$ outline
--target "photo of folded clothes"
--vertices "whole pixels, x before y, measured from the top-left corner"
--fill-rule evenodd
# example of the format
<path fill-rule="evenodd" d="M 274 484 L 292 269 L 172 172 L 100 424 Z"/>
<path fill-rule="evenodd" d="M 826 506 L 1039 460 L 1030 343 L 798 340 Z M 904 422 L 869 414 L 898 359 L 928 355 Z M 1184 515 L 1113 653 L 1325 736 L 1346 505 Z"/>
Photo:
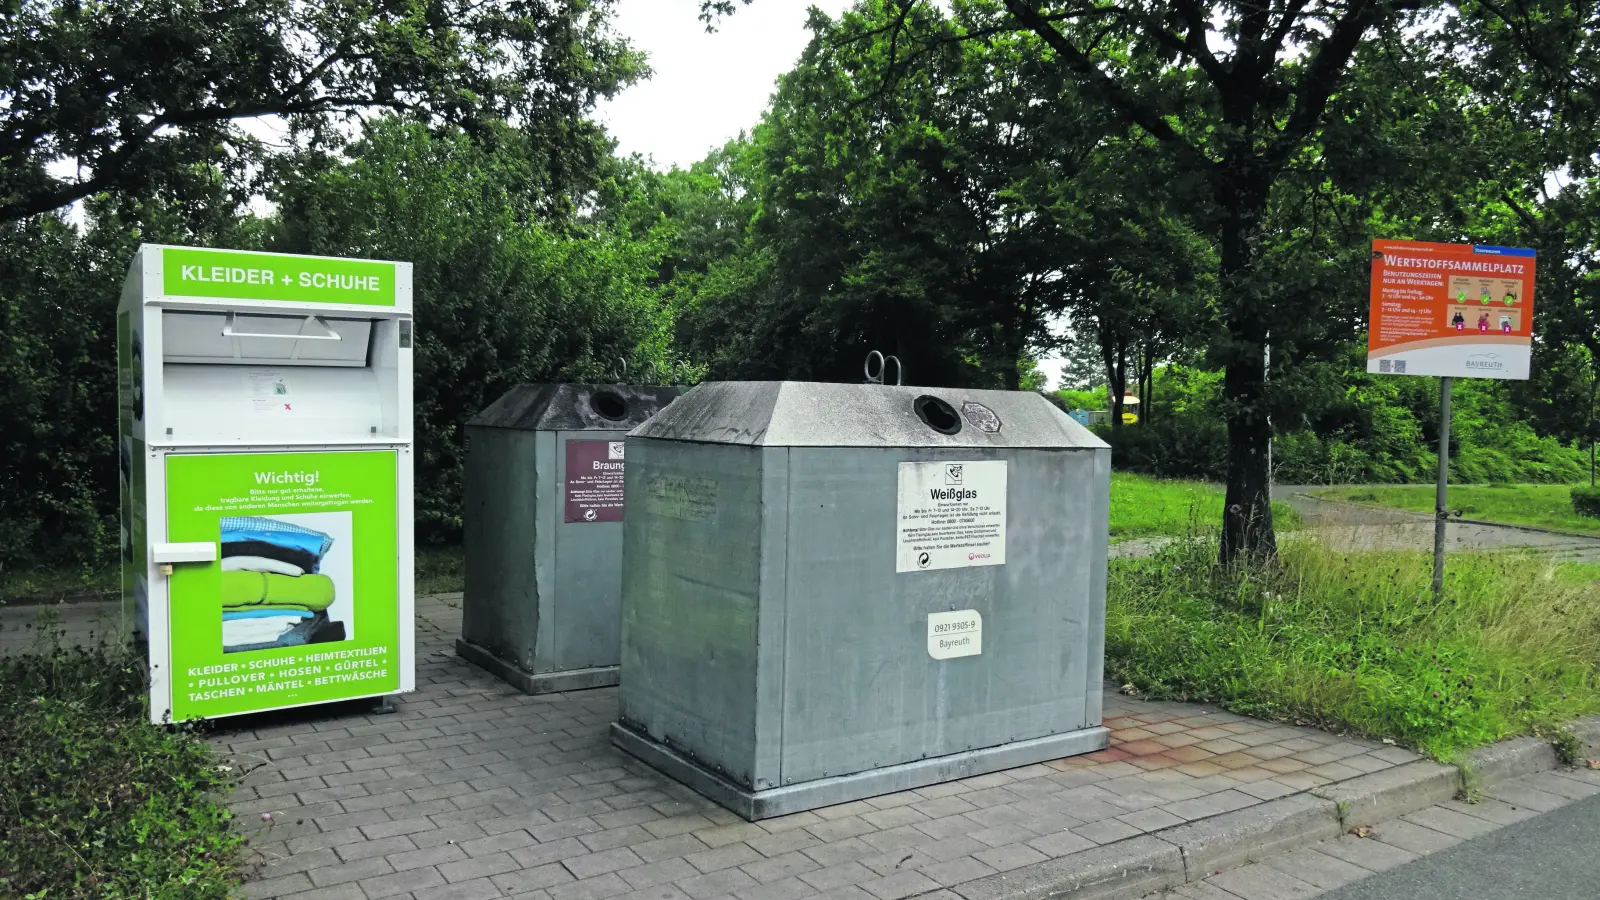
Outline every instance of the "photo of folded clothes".
<path fill-rule="evenodd" d="M 262 556 L 236 555 L 222 557 L 222 571 L 247 571 L 268 572 L 290 576 L 306 575 L 308 569 L 280 560 Z"/>
<path fill-rule="evenodd" d="M 297 607 L 315 612 L 325 610 L 335 600 L 335 589 L 331 579 L 322 575 L 291 576 L 270 572 L 248 571 L 230 571 L 225 568 L 221 574 L 221 593 L 222 605 L 225 610 L 256 606 Z"/>
<path fill-rule="evenodd" d="M 327 534 L 279 520 L 254 516 L 248 517 L 225 517 L 220 520 L 221 543 L 257 542 L 281 548 L 301 550 L 320 560 L 332 546 L 332 538 Z"/>
<path fill-rule="evenodd" d="M 328 610 L 336 601 L 338 592 L 333 578 L 319 573 L 321 563 L 335 542 L 329 534 L 279 519 L 252 517 L 224 517 L 220 523 L 222 550 L 220 596 L 223 652 L 266 650 L 345 640 L 348 634 L 344 622 L 330 620 Z"/>
<path fill-rule="evenodd" d="M 314 572 L 320 561 L 319 556 L 300 549 L 285 547 L 258 541 L 223 541 L 222 546 L 223 560 L 236 557 L 253 557 L 269 559 L 297 568 L 304 572 Z"/>

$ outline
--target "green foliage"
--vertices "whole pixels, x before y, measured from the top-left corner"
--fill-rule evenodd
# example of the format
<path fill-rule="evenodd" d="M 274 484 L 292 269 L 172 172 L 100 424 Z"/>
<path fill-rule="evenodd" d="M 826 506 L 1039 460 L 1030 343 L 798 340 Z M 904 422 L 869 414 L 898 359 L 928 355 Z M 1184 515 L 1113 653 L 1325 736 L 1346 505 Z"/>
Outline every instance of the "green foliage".
<path fill-rule="evenodd" d="M 1107 673 L 1149 695 L 1217 703 L 1242 713 L 1276 719 L 1302 720 L 1414 746 L 1437 757 L 1500 739 L 1540 731 L 1600 709 L 1600 592 L 1589 571 L 1535 556 L 1462 554 L 1452 559 L 1443 603 L 1430 596 L 1431 560 L 1425 554 L 1391 553 L 1340 554 L 1309 540 L 1287 541 L 1277 567 L 1217 569 L 1215 538 L 1202 535 L 1178 542 L 1153 559 L 1115 562 L 1108 587 Z"/>
<path fill-rule="evenodd" d="M 414 359 L 414 417 L 418 445 L 416 510 L 419 540 L 449 540 L 459 535 L 465 422 L 517 383 L 614 381 L 628 372 L 668 379 L 678 378 L 655 284 L 664 247 L 660 242 L 623 231 L 616 222 L 553 227 L 540 219 L 535 198 L 525 193 L 530 148 L 524 136 L 503 129 L 490 139 L 473 140 L 462 134 L 438 134 L 395 117 L 371 121 L 343 163 L 313 152 L 284 161 L 277 175 L 278 218 L 269 246 L 289 252 L 411 260 L 418 329 Z"/>
<path fill-rule="evenodd" d="M 1107 399 L 1105 390 L 1079 390 L 1063 389 L 1055 392 L 1055 396 L 1058 401 L 1058 405 L 1067 410 L 1106 410 Z"/>
<path fill-rule="evenodd" d="M 1435 475 L 1438 407 L 1437 382 L 1431 379 L 1368 375 L 1363 358 L 1352 349 L 1336 363 L 1306 364 L 1273 388 L 1282 409 L 1274 421 L 1277 431 L 1272 448 L 1274 480 L 1284 484 L 1399 483 L 1431 481 Z M 1463 379 L 1456 384 L 1452 424 L 1452 479 L 1462 482 L 1571 483 L 1587 470 L 1586 454 L 1552 436 L 1536 433 L 1504 383 Z M 1227 444 L 1214 373 L 1174 366 L 1157 374 L 1154 405 L 1140 425 L 1102 434 L 1114 446 L 1113 459 L 1118 468 L 1168 477 L 1220 480 L 1225 473 Z"/>
<path fill-rule="evenodd" d="M 29 653 L 0 659 L 0 896 L 121 900 L 226 900 L 237 882 L 241 838 L 234 830 L 221 796 L 232 786 L 232 776 L 195 732 L 149 725 L 144 662 L 124 651 L 102 645 L 90 648 L 43 645 Z"/>
<path fill-rule="evenodd" d="M 1600 519 L 1600 488 L 1576 486 L 1570 489 L 1570 498 L 1573 511 L 1579 516 L 1590 519 Z"/>
<path fill-rule="evenodd" d="M 911 383 L 1022 388 L 1027 375 L 1025 357 L 1049 344 L 1048 319 L 1068 303 L 1074 283 L 1058 273 L 1083 271 L 1082 259 L 1104 248 L 1086 246 L 1068 230 L 1080 226 L 1053 189 L 1062 169 L 1079 170 L 1095 138 L 1083 127 L 1092 114 L 1060 91 L 1060 79 L 1031 62 L 1040 51 L 1036 37 L 1017 33 L 969 43 L 951 39 L 993 8 L 961 3 L 950 13 L 926 4 L 904 16 L 900 4 L 866 0 L 837 20 L 813 16 L 814 37 L 797 67 L 785 76 L 761 125 L 731 156 L 741 163 L 720 169 L 741 181 L 726 228 L 743 232 L 736 255 L 706 267 L 678 326 L 688 352 L 707 360 L 714 377 L 787 377 L 856 381 L 865 353 L 874 348 L 901 358 Z M 921 45 L 928 51 L 902 57 L 900 49 Z M 884 67 L 898 67 L 892 84 L 884 80 Z"/>
<path fill-rule="evenodd" d="M 233 122 L 269 114 L 292 117 L 304 136 L 333 139 L 338 119 L 350 120 L 358 110 L 398 110 L 438 125 L 460 126 L 514 120 L 541 151 L 532 186 L 558 209 L 567 204 L 573 178 L 591 172 L 608 151 L 600 128 L 580 118 L 600 96 L 609 96 L 644 73 L 643 58 L 611 32 L 611 0 L 554 4 L 533 0 L 403 0 L 376 4 L 362 0 L 230 0 L 136 0 L 88 4 L 58 0 L 12 0 L 0 23 L 0 222 L 43 213 L 104 191 L 142 192 L 189 167 L 217 164 L 260 150 Z"/>
<path fill-rule="evenodd" d="M 8 251 L 0 256 L 0 570 L 24 561 L 30 567 L 52 563 L 86 573 L 116 560 L 115 362 L 114 313 L 128 263 L 139 241 L 249 246 L 254 239 L 250 223 L 235 214 L 240 200 L 235 188 L 218 170 L 202 169 L 175 175 L 164 190 L 139 198 L 99 198 L 85 205 L 90 228 L 82 233 L 54 215 L 0 225 L 0 242 Z"/>

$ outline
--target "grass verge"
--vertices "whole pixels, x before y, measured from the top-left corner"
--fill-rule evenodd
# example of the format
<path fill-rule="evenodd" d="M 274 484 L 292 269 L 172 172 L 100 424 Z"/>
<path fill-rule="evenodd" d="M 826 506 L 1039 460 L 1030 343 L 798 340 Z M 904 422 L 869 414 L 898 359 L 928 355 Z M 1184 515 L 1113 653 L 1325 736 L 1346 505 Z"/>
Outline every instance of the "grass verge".
<path fill-rule="evenodd" d="M 1225 571 L 1215 566 L 1216 539 L 1191 536 L 1149 559 L 1116 561 L 1108 579 L 1107 673 L 1151 696 L 1217 703 L 1240 713 L 1283 720 L 1299 720 L 1396 741 L 1444 759 L 1461 749 L 1548 729 L 1579 716 L 1600 712 L 1600 588 L 1594 567 L 1563 564 L 1525 554 L 1456 555 L 1448 570 L 1445 601 L 1431 599 L 1431 559 L 1425 554 L 1390 552 L 1341 554 L 1306 539 L 1284 541 L 1279 566 Z"/>
<path fill-rule="evenodd" d="M 65 648 L 41 642 L 33 652 L 0 658 L 0 890 L 0 896 L 39 899 L 226 898 L 236 884 L 241 842 L 220 799 L 231 784 L 231 775 L 193 732 L 149 726 L 143 663 L 134 656 L 106 646 Z"/>
<path fill-rule="evenodd" d="M 417 547 L 415 562 L 415 595 L 420 596 L 432 594 L 464 591 L 465 549 L 459 545 Z"/>
<path fill-rule="evenodd" d="M 1600 520 L 1577 515 L 1572 506 L 1570 488 L 1565 485 L 1533 484 L 1452 485 L 1449 490 L 1449 506 L 1469 519 L 1589 534 L 1600 534 Z M 1435 503 L 1435 488 L 1431 484 L 1412 486 L 1332 488 L 1315 492 L 1314 496 L 1325 499 L 1402 509 L 1431 514 Z"/>
<path fill-rule="evenodd" d="M 89 599 L 113 599 L 119 590 L 119 568 L 114 565 L 94 567 L 46 567 L 22 569 L 0 569 L 0 604 L 21 601 L 32 603 L 55 603 Z"/>
<path fill-rule="evenodd" d="M 1152 536 L 1176 536 L 1186 534 L 1197 526 L 1214 526 L 1221 521 L 1225 496 L 1219 487 L 1204 482 L 1163 479 L 1130 473 L 1112 473 L 1110 505 L 1110 534 L 1113 541 Z M 1300 516 L 1286 503 L 1276 502 L 1272 504 L 1275 526 L 1280 530 L 1290 530 L 1300 525 Z"/>

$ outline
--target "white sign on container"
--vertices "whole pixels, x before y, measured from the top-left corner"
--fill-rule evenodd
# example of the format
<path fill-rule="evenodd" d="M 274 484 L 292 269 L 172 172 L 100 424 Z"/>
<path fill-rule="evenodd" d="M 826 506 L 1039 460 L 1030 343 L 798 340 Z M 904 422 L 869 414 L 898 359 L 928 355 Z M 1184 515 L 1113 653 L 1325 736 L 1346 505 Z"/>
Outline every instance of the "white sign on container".
<path fill-rule="evenodd" d="M 960 610 L 930 613 L 928 617 L 928 652 L 931 657 L 939 660 L 979 655 L 982 651 L 982 616 L 977 610 Z"/>
<path fill-rule="evenodd" d="M 898 573 L 1005 564 L 1007 465 L 1006 461 L 979 461 L 900 462 L 898 473 L 896 568 Z"/>

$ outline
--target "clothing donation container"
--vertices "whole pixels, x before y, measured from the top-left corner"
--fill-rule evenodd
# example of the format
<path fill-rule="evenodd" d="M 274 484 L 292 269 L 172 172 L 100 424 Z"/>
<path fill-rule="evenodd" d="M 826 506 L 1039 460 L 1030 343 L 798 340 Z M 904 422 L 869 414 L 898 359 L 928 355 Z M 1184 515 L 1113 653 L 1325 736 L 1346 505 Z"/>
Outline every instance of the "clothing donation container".
<path fill-rule="evenodd" d="M 1101 700 L 1110 449 L 1038 393 L 784 382 L 704 384 L 629 434 L 626 478 L 620 715 L 611 732 L 616 745 L 748 819 L 761 819 L 1102 749 Z"/>
<path fill-rule="evenodd" d="M 459 655 L 529 694 L 616 685 L 620 638 L 624 443 L 626 433 L 672 402 L 679 392 L 677 387 L 560 384 L 517 386 L 469 422 L 465 488 L 466 579 Z"/>
<path fill-rule="evenodd" d="M 404 263 L 145 245 L 134 256 L 121 296 L 117 318 L 122 570 L 125 617 L 149 651 L 152 721 L 185 721 L 399 693 L 413 690 L 412 364 L 411 265 Z"/>

